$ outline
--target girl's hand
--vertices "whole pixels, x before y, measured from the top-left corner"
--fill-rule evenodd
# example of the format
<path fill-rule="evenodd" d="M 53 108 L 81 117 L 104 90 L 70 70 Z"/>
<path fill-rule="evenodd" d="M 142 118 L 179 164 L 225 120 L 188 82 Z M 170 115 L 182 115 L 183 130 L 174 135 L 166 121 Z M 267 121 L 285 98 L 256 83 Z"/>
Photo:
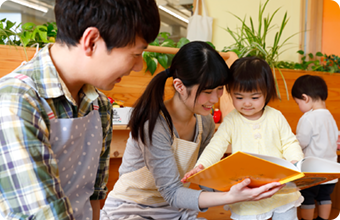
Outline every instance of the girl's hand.
<path fill-rule="evenodd" d="M 296 160 L 292 160 L 291 163 L 295 165 L 298 161 Z"/>
<path fill-rule="evenodd" d="M 191 176 L 199 172 L 204 169 L 204 166 L 201 164 L 199 164 L 199 165 L 192 169 L 191 171 L 187 172 L 181 180 L 182 183 L 187 183 L 187 179 Z"/>
<path fill-rule="evenodd" d="M 228 200 L 230 199 L 232 203 L 244 201 L 257 201 L 262 199 L 269 198 L 275 194 L 280 189 L 285 186 L 285 184 L 281 184 L 277 182 L 270 183 L 256 188 L 249 188 L 248 185 L 250 184 L 251 180 L 249 179 L 245 179 L 244 181 L 231 187 L 230 191 L 226 194 L 230 197 Z"/>

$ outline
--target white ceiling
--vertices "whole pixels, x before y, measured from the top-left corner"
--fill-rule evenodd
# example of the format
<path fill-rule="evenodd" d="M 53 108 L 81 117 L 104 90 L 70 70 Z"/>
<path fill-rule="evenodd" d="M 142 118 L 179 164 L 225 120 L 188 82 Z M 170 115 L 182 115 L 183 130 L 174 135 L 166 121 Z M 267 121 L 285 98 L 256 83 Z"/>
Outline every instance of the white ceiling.
<path fill-rule="evenodd" d="M 169 32 L 173 38 L 185 37 L 186 33 L 187 23 L 188 18 L 191 16 L 191 12 L 192 4 L 193 0 L 156 0 L 157 3 L 160 9 L 159 10 L 162 24 L 160 32 L 161 31 Z M 40 20 L 48 22 L 55 21 L 53 7 L 54 9 L 55 0 L 0 0 L 0 12 L 15 12 L 19 13 L 24 14 L 26 19 L 32 18 L 34 20 Z"/>

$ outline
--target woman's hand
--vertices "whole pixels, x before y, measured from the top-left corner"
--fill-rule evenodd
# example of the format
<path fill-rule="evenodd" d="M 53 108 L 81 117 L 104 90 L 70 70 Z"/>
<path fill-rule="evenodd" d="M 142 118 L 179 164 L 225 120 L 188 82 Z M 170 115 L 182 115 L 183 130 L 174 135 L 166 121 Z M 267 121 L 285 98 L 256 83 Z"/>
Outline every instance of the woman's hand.
<path fill-rule="evenodd" d="M 277 182 L 270 183 L 256 188 L 249 188 L 248 186 L 252 180 L 246 178 L 245 180 L 231 187 L 230 191 L 226 192 L 202 192 L 199 197 L 199 208 L 206 208 L 214 206 L 225 205 L 246 201 L 257 201 L 263 199 L 268 198 L 272 196 L 286 184 L 281 184 Z"/>
<path fill-rule="evenodd" d="M 187 179 L 191 176 L 199 172 L 204 169 L 204 166 L 201 164 L 199 164 L 199 165 L 192 169 L 191 171 L 187 172 L 181 180 L 182 183 L 187 183 Z"/>
<path fill-rule="evenodd" d="M 257 201 L 262 199 L 269 198 L 275 194 L 280 189 L 285 186 L 285 184 L 281 184 L 277 182 L 269 183 L 265 185 L 255 188 L 249 188 L 248 185 L 250 184 L 251 180 L 249 179 L 245 179 L 244 181 L 231 187 L 230 191 L 227 194 L 232 203 L 244 201 Z"/>

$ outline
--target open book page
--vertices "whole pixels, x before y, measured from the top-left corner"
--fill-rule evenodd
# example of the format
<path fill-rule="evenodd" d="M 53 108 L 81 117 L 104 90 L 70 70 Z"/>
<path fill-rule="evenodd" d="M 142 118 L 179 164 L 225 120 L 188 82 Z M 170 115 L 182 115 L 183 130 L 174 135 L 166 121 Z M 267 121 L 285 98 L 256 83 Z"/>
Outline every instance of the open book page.
<path fill-rule="evenodd" d="M 223 159 L 189 178 L 187 181 L 211 188 L 222 191 L 228 191 L 231 187 L 247 178 L 251 178 L 251 183 L 248 187 L 257 187 L 272 182 L 278 182 L 285 183 L 302 177 L 305 175 L 298 171 L 296 167 L 292 164 L 279 158 L 270 157 L 265 159 L 239 151 Z"/>
<path fill-rule="evenodd" d="M 302 189 L 308 188 L 334 179 L 340 178 L 340 164 L 335 162 L 316 157 L 306 157 L 306 158 L 298 162 L 297 165 L 298 169 L 302 171 L 305 175 L 304 177 L 297 180 L 293 181 L 297 188 Z"/>
<path fill-rule="evenodd" d="M 228 191 L 232 186 L 247 178 L 251 179 L 250 187 L 257 187 L 272 182 L 286 183 L 288 185 L 281 190 L 280 193 L 286 193 L 311 187 L 328 181 L 334 179 L 340 178 L 340 164 L 319 158 L 315 157 L 308 157 L 298 162 L 296 166 L 290 162 L 281 158 L 251 153 L 241 152 L 239 151 L 223 159 L 189 178 L 188 181 L 194 183 L 221 191 Z"/>
<path fill-rule="evenodd" d="M 300 169 L 296 166 L 290 162 L 284 159 L 283 159 L 276 157 L 264 155 L 252 153 L 247 152 L 243 152 L 249 154 L 268 161 L 276 164 L 293 170 L 300 171 Z"/>

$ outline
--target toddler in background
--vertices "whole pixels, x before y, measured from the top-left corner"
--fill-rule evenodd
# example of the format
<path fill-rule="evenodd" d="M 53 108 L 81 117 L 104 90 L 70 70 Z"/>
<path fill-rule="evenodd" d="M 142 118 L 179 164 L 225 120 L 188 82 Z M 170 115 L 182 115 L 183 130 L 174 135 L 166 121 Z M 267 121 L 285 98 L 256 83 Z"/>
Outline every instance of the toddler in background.
<path fill-rule="evenodd" d="M 268 102 L 277 98 L 274 79 L 269 65 L 262 59 L 255 57 L 247 57 L 236 60 L 231 67 L 231 79 L 227 85 L 227 90 L 231 95 L 235 109 L 226 116 L 208 145 L 203 152 L 198 161 L 195 168 L 186 174 L 182 180 L 184 183 L 188 177 L 209 166 L 219 161 L 226 151 L 229 144 L 232 146 L 232 153 L 242 151 L 278 157 L 290 161 L 294 163 L 304 158 L 304 156 L 300 146 L 287 121 L 279 110 L 267 106 Z M 297 220 L 297 208 L 301 203 L 303 198 L 298 190 L 290 193 L 275 194 L 271 197 L 260 201 L 241 202 L 224 207 L 230 209 L 232 219 L 268 219 Z"/>
<path fill-rule="evenodd" d="M 304 114 L 300 119 L 297 126 L 296 135 L 306 157 L 309 156 L 313 156 L 318 157 L 332 161 L 337 162 L 337 150 L 338 128 L 336 123 L 332 115 L 326 107 L 325 101 L 328 95 L 327 86 L 324 80 L 320 76 L 305 75 L 298 78 L 293 85 L 291 93 L 299 107 L 299 108 Z M 305 199 L 301 206 L 301 218 L 307 220 L 313 220 L 315 205 L 314 199 L 319 203 L 318 210 L 319 216 L 315 219 L 319 220 L 328 219 L 331 211 L 331 199 L 330 195 L 335 187 L 335 183 L 339 180 L 336 179 L 307 189 L 301 190 L 301 193 Z"/>

